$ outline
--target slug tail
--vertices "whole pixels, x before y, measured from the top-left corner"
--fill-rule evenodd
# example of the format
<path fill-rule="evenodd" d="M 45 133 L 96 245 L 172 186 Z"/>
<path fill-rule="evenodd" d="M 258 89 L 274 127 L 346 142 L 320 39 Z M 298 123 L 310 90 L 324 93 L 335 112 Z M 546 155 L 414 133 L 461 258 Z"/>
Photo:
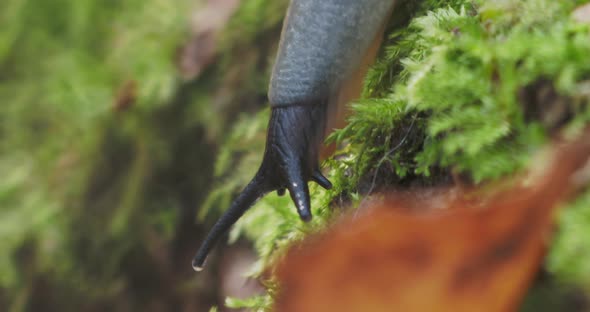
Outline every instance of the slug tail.
<path fill-rule="evenodd" d="M 319 168 L 317 168 L 314 172 L 312 176 L 312 180 L 325 189 L 328 190 L 332 189 L 333 185 L 332 184 L 321 172 Z"/>
<path fill-rule="evenodd" d="M 192 265 L 195 271 L 201 271 L 208 254 L 222 235 L 260 198 L 268 192 L 275 191 L 280 195 L 284 195 L 287 189 L 300 217 L 304 221 L 310 221 L 312 217 L 308 181 L 314 181 L 326 189 L 330 189 L 332 185 L 328 179 L 321 174 L 318 162 L 318 152 L 323 139 L 323 135 L 325 128 L 325 118 L 326 108 L 322 101 L 314 105 L 306 105 L 279 107 L 273 108 L 269 124 L 266 148 L 260 168 L 252 180 L 212 228 L 199 249 L 193 261 Z"/>
<path fill-rule="evenodd" d="M 287 168 L 286 174 L 288 183 L 287 188 L 294 203 L 297 209 L 297 211 L 301 219 L 306 222 L 310 221 L 312 217 L 310 207 L 310 199 L 309 190 L 308 186 L 307 181 L 304 177 L 301 169 L 299 165 L 292 165 Z"/>
<path fill-rule="evenodd" d="M 262 196 L 269 191 L 264 182 L 263 175 L 260 170 L 259 171 L 252 180 L 239 195 L 234 201 L 230 207 L 215 224 L 201 245 L 192 261 L 192 266 L 195 271 L 202 271 L 205 262 L 208 254 L 222 235 L 226 233 L 233 224 Z"/>

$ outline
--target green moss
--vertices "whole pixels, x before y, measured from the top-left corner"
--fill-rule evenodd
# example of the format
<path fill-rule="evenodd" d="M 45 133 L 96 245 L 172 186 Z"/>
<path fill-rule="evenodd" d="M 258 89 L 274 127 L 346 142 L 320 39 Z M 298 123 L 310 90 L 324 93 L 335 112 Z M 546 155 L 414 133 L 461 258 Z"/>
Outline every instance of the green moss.
<path fill-rule="evenodd" d="M 260 312 L 269 311 L 267 307 L 269 307 L 271 303 L 271 298 L 268 296 L 259 296 L 246 299 L 227 298 L 225 303 L 227 307 L 234 309 L 246 308 L 250 311 L 256 312 Z"/>
<path fill-rule="evenodd" d="M 527 24 L 506 28 L 485 27 L 489 24 L 496 25 L 495 21 L 449 8 L 435 10 L 415 19 L 406 31 L 395 33 L 396 41 L 385 49 L 383 59 L 393 67 L 399 64 L 403 66 L 394 82 L 385 88 L 379 74 L 372 73 L 368 78 L 366 94 L 374 94 L 373 89 L 391 90 L 377 99 L 363 100 L 354 106 L 356 113 L 349 126 L 336 136 L 340 140 L 351 140 L 356 155 L 382 155 L 390 158 L 394 168 L 399 172 L 399 162 L 396 158 L 383 154 L 389 151 L 377 142 L 387 142 L 387 133 L 405 131 L 399 122 L 417 114 L 425 117 L 411 132 L 425 131 L 424 141 L 401 147 L 401 153 L 409 150 L 415 155 L 406 168 L 419 175 L 429 176 L 434 167 L 449 167 L 472 176 L 476 182 L 500 177 L 518 170 L 527 164 L 530 152 L 544 143 L 545 131 L 539 124 L 525 122 L 522 104 L 519 100 L 519 91 L 540 79 L 552 80 L 560 94 L 575 97 L 590 69 L 584 55 L 590 52 L 587 29 L 574 24 L 558 5 L 548 4 L 543 7 L 544 17 L 537 17 L 537 11 L 530 11 L 537 19 L 528 18 L 528 12 L 518 16 Z M 368 157 L 365 166 L 359 166 L 361 176 L 377 164 L 374 157 Z M 355 146 L 355 135 L 360 130 L 360 137 L 370 138 L 365 146 Z M 372 116 L 390 116 L 386 125 L 374 120 Z M 393 104 L 398 113 L 391 117 L 390 110 Z M 517 6 L 532 5 L 526 1 L 520 1 Z M 585 119 L 583 111 L 577 111 L 579 117 Z M 361 129 L 372 129 L 370 134 Z M 383 64 L 379 64 L 377 69 L 384 68 Z M 537 25 L 544 19 L 545 25 Z M 483 7 L 484 13 L 491 9 Z"/>

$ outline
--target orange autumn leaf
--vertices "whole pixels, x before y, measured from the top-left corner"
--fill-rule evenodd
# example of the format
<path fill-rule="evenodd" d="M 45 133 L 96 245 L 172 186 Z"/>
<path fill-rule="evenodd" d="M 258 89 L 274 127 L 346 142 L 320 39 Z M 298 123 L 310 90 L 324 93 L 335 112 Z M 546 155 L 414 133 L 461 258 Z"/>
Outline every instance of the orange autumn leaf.
<path fill-rule="evenodd" d="M 534 170 L 526 177 L 496 185 L 493 190 L 429 189 L 390 193 L 374 196 L 353 215 L 345 216 L 328 230 L 291 248 L 275 268 L 280 287 L 273 310 L 282 312 L 299 311 L 343 312 L 348 311 L 513 311 L 517 309 L 540 265 L 553 225 L 554 214 L 559 202 L 574 189 L 573 176 L 586 162 L 590 153 L 590 132 L 570 144 L 555 144 L 549 161 L 545 161 L 543 170 Z"/>

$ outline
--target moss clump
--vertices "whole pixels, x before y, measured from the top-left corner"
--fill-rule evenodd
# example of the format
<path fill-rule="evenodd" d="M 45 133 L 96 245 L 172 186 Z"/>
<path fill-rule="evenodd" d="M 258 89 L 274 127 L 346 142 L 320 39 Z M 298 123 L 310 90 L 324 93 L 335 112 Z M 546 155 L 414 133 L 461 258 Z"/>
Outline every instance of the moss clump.
<path fill-rule="evenodd" d="M 380 63 L 376 69 L 402 67 L 394 82 L 379 80 L 384 75 L 373 72 L 369 77 L 366 91 L 370 96 L 377 90 L 389 90 L 388 94 L 379 92 L 380 97 L 360 101 L 354 106 L 356 113 L 348 127 L 336 134 L 336 139 L 355 142 L 356 133 L 367 143 L 353 145 L 354 154 L 363 156 L 360 176 L 370 171 L 376 159 L 387 156 L 398 176 L 405 176 L 409 171 L 429 178 L 432 168 L 451 168 L 470 175 L 476 182 L 500 177 L 526 166 L 531 151 L 543 143 L 547 132 L 537 121 L 525 121 L 523 107 L 518 96 L 522 89 L 540 79 L 545 79 L 554 83 L 558 93 L 563 96 L 578 97 L 584 80 L 590 69 L 585 59 L 590 47 L 587 30 L 571 21 L 567 11 L 560 6 L 548 5 L 552 9 L 539 16 L 537 11 L 529 13 L 541 20 L 545 20 L 545 25 L 538 25 L 529 19 L 527 10 L 521 17 L 526 23 L 503 27 L 505 16 L 499 21 L 487 17 L 492 8 L 483 4 L 476 15 L 465 9 L 457 11 L 451 8 L 438 9 L 416 18 L 408 28 L 396 33 L 393 45 L 385 47 L 383 59 L 387 65 Z M 401 146 L 398 153 L 390 153 L 387 147 L 401 142 L 400 138 L 391 143 L 387 139 L 406 131 L 423 132 L 424 140 Z M 582 104 L 571 108 L 579 118 L 587 118 Z M 399 120 L 417 119 L 410 131 Z M 374 116 L 388 116 L 376 121 Z M 516 6 L 527 6 L 527 0 Z"/>

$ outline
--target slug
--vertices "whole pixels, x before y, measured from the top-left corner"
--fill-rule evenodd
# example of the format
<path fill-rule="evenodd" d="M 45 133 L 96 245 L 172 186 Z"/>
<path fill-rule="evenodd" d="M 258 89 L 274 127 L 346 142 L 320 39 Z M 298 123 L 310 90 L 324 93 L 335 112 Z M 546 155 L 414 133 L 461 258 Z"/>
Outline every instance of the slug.
<path fill-rule="evenodd" d="M 260 198 L 269 192 L 276 191 L 281 195 L 288 190 L 302 221 L 310 221 L 311 216 L 308 181 L 312 181 L 329 190 L 333 184 L 320 172 L 319 152 L 330 123 L 336 114 L 348 81 L 354 76 L 370 51 L 373 42 L 382 35 L 383 27 L 394 4 L 395 0 L 291 0 L 283 26 L 277 57 L 271 76 L 268 96 L 271 107 L 271 115 L 268 127 L 266 145 L 262 162 L 254 177 L 212 228 L 193 259 L 192 267 L 197 271 L 202 270 L 207 255 L 218 239 Z"/>

